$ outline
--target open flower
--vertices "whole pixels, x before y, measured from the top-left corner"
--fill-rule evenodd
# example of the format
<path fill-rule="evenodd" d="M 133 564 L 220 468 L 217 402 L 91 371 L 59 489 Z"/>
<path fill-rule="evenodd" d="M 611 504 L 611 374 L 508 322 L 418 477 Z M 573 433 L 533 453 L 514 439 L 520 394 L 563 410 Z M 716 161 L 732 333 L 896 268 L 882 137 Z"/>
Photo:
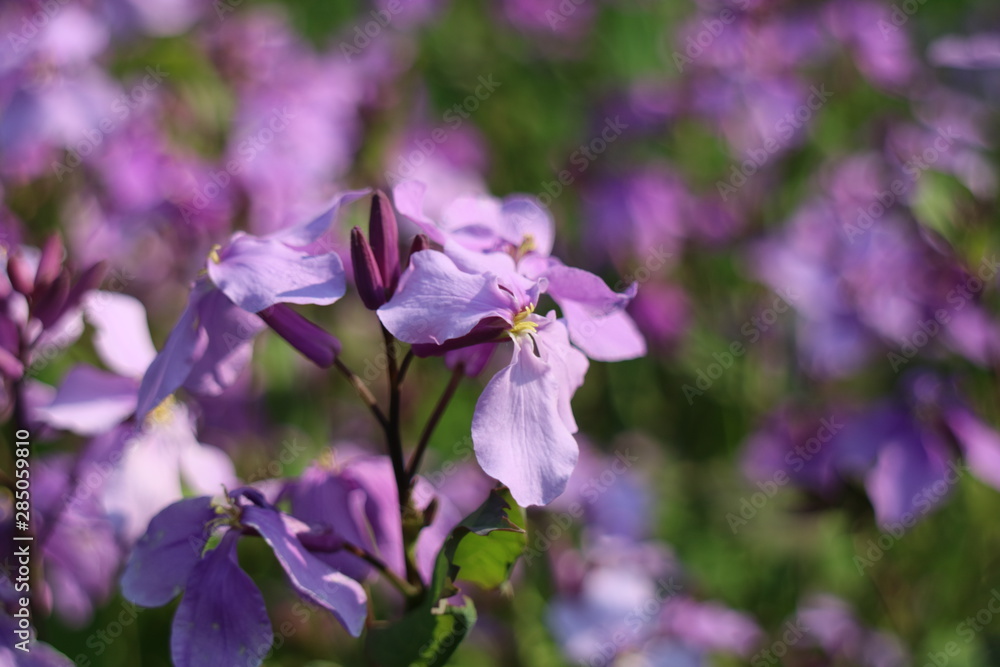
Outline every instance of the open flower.
<path fill-rule="evenodd" d="M 226 245 L 215 247 L 207 262 L 206 274 L 195 283 L 187 307 L 143 379 L 136 414 L 140 419 L 181 386 L 202 394 L 217 395 L 234 382 L 250 358 L 250 343 L 266 323 L 314 362 L 329 365 L 339 348 L 337 340 L 280 304 L 330 305 L 344 295 L 346 286 L 344 267 L 337 253 L 320 241 L 340 207 L 365 195 L 367 191 L 355 191 L 339 195 L 326 211 L 311 221 L 261 237 L 239 232 Z"/>
<path fill-rule="evenodd" d="M 399 212 L 418 225 L 431 240 L 443 246 L 444 251 L 462 270 L 475 273 L 485 266 L 496 272 L 510 272 L 537 285 L 540 291 L 549 294 L 561 309 L 572 342 L 592 359 L 600 361 L 618 361 L 640 357 L 646 354 L 646 344 L 634 322 L 625 309 L 636 293 L 637 285 L 630 285 L 623 293 L 616 293 L 599 277 L 584 270 L 567 266 L 552 255 L 555 233 L 553 220 L 546 210 L 532 198 L 515 195 L 501 201 L 488 197 L 459 198 L 443 211 L 440 222 L 434 222 L 423 213 L 425 185 L 414 181 L 404 181 L 393 190 Z"/>
<path fill-rule="evenodd" d="M 412 344 L 436 345 L 465 340 L 471 344 L 510 340 L 514 347 L 511 363 L 492 378 L 477 403 L 472 429 L 476 455 L 483 470 L 508 486 L 519 505 L 546 504 L 562 492 L 578 458 L 578 449 L 573 434 L 578 429 L 569 403 L 576 389 L 581 385 L 588 366 L 587 357 L 571 346 L 566 325 L 551 313 L 545 318 L 535 313 L 539 293 L 537 284 L 509 270 L 513 263 L 508 255 L 506 266 L 499 256 L 490 258 L 497 272 L 467 273 L 442 252 L 428 250 L 415 253 L 395 297 L 377 311 L 383 324 L 395 337 Z"/>
<path fill-rule="evenodd" d="M 182 500 L 164 509 L 154 519 L 130 557 L 121 581 L 124 596 L 137 605 L 148 607 L 167 605 L 181 590 L 184 594 L 173 621 L 171 652 L 176 667 L 211 667 L 238 663 L 256 667 L 270 650 L 273 636 L 262 595 L 248 575 L 239 566 L 236 547 L 241 534 L 257 534 L 271 547 L 294 589 L 311 602 L 331 611 L 352 636 L 359 636 L 365 623 L 367 598 L 361 585 L 318 559 L 303 546 L 298 537 L 311 529 L 300 521 L 277 510 L 250 488 L 229 493 L 229 506 L 217 509 L 208 496 Z M 205 549 L 216 530 L 221 529 L 221 540 L 210 551 Z"/>

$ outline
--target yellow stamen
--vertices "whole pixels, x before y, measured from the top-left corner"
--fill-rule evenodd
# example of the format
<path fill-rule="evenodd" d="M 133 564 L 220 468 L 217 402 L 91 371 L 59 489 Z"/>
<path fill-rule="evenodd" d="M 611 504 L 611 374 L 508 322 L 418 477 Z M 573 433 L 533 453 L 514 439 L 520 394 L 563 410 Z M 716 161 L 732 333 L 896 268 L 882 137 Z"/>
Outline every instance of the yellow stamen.
<path fill-rule="evenodd" d="M 176 399 L 171 395 L 166 398 L 146 416 L 145 423 L 146 428 L 162 424 L 171 419 L 174 408 L 176 404 Z"/>
<path fill-rule="evenodd" d="M 217 264 L 221 262 L 219 251 L 223 246 L 220 244 L 215 244 L 211 249 L 209 253 L 209 260 Z"/>
<path fill-rule="evenodd" d="M 530 315 L 534 313 L 535 308 L 535 304 L 531 304 L 515 315 L 513 325 L 509 331 L 513 335 L 533 333 L 537 332 L 538 324 L 527 319 Z"/>
<path fill-rule="evenodd" d="M 529 253 L 537 248 L 537 245 L 534 236 L 531 234 L 525 234 L 523 238 L 522 242 L 515 252 L 515 259 L 519 260 Z"/>

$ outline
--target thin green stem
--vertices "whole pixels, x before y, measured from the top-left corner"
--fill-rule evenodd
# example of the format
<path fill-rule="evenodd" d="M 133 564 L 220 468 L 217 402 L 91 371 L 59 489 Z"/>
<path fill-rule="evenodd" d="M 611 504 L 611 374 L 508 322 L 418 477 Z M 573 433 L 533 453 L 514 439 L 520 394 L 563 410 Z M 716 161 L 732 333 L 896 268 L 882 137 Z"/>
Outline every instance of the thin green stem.
<path fill-rule="evenodd" d="M 354 387 L 361 398 L 366 404 L 384 430 L 388 430 L 388 421 L 378 405 L 377 400 L 362 380 L 352 371 L 338 358 L 334 362 L 334 366 L 345 376 Z"/>
<path fill-rule="evenodd" d="M 421 435 L 420 439 L 407 467 L 407 479 L 411 481 L 418 471 L 423 457 L 435 429 L 447 408 L 459 385 L 464 374 L 464 363 L 458 363 L 454 369 L 448 384 L 433 411 Z"/>
<path fill-rule="evenodd" d="M 364 560 L 371 565 L 391 584 L 407 598 L 415 598 L 422 592 L 416 587 L 400 577 L 388 567 L 388 565 L 376 556 L 361 548 L 351 543 L 344 543 L 344 550 Z"/>
<path fill-rule="evenodd" d="M 404 357 L 399 369 L 398 380 L 399 385 L 402 385 L 412 362 L 415 356 L 411 348 Z"/>

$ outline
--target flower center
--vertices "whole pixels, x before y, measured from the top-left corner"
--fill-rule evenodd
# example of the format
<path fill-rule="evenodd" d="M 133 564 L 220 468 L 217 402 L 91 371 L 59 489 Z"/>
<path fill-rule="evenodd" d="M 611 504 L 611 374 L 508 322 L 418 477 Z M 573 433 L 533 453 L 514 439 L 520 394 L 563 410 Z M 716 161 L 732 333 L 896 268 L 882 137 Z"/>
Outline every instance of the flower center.
<path fill-rule="evenodd" d="M 221 258 L 218 251 L 222 248 L 222 244 L 215 244 L 211 249 L 208 256 L 209 260 L 217 264 L 221 262 Z"/>
<path fill-rule="evenodd" d="M 172 394 L 161 402 L 158 406 L 148 413 L 145 419 L 145 426 L 148 427 L 159 425 L 164 423 L 171 419 L 174 408 L 176 404 L 176 400 Z"/>
<path fill-rule="evenodd" d="M 530 252 L 535 250 L 537 246 L 534 236 L 530 233 L 524 235 L 522 242 L 515 252 L 515 259 L 519 260 Z"/>
<path fill-rule="evenodd" d="M 510 334 L 515 335 L 535 333 L 538 326 L 535 322 L 528 320 L 529 316 L 534 313 L 535 308 L 535 304 L 530 304 L 515 315 L 513 324 L 509 331 Z"/>

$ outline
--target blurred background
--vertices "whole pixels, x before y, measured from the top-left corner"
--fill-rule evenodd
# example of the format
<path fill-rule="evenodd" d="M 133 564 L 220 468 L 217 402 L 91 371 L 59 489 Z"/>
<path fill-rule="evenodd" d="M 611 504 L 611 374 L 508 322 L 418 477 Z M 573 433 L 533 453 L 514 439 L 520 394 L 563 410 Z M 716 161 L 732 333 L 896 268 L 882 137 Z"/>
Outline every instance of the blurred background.
<path fill-rule="evenodd" d="M 664 2 L 645 0 L 347 1 L 48 0 L 0 6 L 0 242 L 9 250 L 61 234 L 72 265 L 110 264 L 103 289 L 138 297 L 146 307 L 154 343 L 161 347 L 212 247 L 239 229 L 261 234 L 307 218 L 339 191 L 425 181 L 432 218 L 458 195 L 527 193 L 547 207 L 556 223 L 558 257 L 603 276 L 617 290 L 639 283 L 630 311 L 649 342 L 648 358 L 617 364 L 594 364 L 573 403 L 586 453 L 566 499 L 530 513 L 529 554 L 504 593 L 477 595 L 480 622 L 452 665 L 998 665 L 1000 655 L 1000 546 L 1000 323 L 997 318 L 997 112 L 1000 101 L 1000 6 L 988 0 L 736 0 Z M 224 449 L 245 481 L 296 476 L 331 445 L 366 448 L 379 435 L 345 383 L 320 372 L 274 336 L 257 340 L 252 367 L 223 395 L 189 399 L 199 441 Z M 167 666 L 170 608 L 136 611 L 116 595 L 113 570 L 71 604 L 55 606 L 39 635 L 80 665 Z M 294 626 L 266 665 L 363 665 L 361 655 L 330 619 L 318 615 Z M 345 356 L 363 377 L 381 378 L 373 319 L 353 295 L 333 309 L 302 310 L 342 339 Z M 466 381 L 440 426 L 426 469 L 429 479 L 449 460 L 473 468 L 465 441 L 482 379 Z M 241 560 L 265 593 L 275 628 L 293 612 L 280 570 L 265 549 L 241 545 Z M 409 406 L 410 442 L 447 381 L 447 371 L 431 361 L 415 364 Z M 102 364 L 89 345 L 91 331 L 38 367 L 34 379 L 52 389 L 77 362 Z M 70 457 L 87 438 L 54 431 L 39 440 L 40 457 Z M 337 226 L 344 250 L 351 225 L 366 223 L 365 204 L 346 209 Z M 574 497 L 587 509 L 563 525 Z M 462 475 L 447 480 L 460 496 Z"/>

